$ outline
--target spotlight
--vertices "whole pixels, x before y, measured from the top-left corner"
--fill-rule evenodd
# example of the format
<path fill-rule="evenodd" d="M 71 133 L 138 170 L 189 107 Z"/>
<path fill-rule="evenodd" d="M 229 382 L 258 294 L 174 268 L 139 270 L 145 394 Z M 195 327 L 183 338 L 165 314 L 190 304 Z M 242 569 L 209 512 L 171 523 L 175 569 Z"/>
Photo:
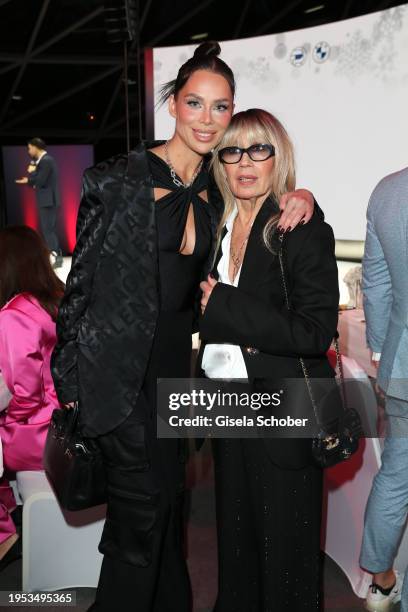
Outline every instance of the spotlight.
<path fill-rule="evenodd" d="M 321 10 L 325 8 L 325 6 L 323 3 L 322 5 L 318 5 L 305 10 L 304 9 L 304 14 L 308 14 L 316 12 Z"/>
<path fill-rule="evenodd" d="M 204 39 L 208 37 L 208 33 L 197 33 L 199 34 L 192 35 L 190 36 L 190 40 L 196 41 Z"/>

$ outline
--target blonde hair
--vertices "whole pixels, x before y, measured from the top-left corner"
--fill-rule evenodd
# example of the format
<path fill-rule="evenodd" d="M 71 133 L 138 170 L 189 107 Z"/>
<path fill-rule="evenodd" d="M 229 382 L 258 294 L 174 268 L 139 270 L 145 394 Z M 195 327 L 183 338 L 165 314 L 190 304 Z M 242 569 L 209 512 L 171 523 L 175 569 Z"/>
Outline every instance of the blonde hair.
<path fill-rule="evenodd" d="M 211 164 L 216 182 L 224 202 L 224 211 L 217 232 L 215 253 L 217 253 L 221 240 L 222 230 L 228 218 L 235 206 L 235 198 L 228 184 L 224 167 L 218 156 L 218 151 L 224 147 L 235 146 L 241 146 L 244 134 L 250 144 L 272 144 L 275 149 L 274 166 L 271 178 L 271 189 L 270 194 L 278 203 L 282 194 L 295 189 L 295 173 L 294 150 L 293 145 L 285 129 L 278 119 L 268 112 L 261 109 L 249 109 L 234 115 L 221 141 L 215 149 Z M 263 239 L 267 248 L 273 252 L 271 240 L 279 219 L 279 213 L 275 213 L 268 221 L 263 231 Z"/>

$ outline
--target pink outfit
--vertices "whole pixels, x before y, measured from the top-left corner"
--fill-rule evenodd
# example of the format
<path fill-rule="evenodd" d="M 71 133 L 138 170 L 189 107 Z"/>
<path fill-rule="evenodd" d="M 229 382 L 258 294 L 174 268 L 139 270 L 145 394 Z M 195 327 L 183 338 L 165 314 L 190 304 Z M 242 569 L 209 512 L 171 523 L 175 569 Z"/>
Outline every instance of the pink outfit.
<path fill-rule="evenodd" d="M 56 342 L 55 323 L 34 297 L 29 294 L 19 294 L 9 301 L 0 311 L 0 367 L 6 384 L 12 394 L 6 413 L 0 414 L 0 434 L 3 443 L 4 467 L 10 471 L 42 469 L 42 455 L 49 423 L 53 409 L 59 406 L 50 370 L 50 358 Z"/>
<path fill-rule="evenodd" d="M 41 470 L 43 449 L 52 412 L 59 405 L 50 371 L 50 358 L 56 342 L 56 333 L 55 322 L 32 295 L 25 293 L 13 297 L 0 311 L 0 368 L 6 384 L 12 395 L 6 411 L 0 414 L 0 435 L 3 446 L 4 468 L 10 471 L 29 470 Z M 8 512 L 13 509 L 13 502 L 5 478 L 0 481 L 0 543 L 16 531 Z"/>

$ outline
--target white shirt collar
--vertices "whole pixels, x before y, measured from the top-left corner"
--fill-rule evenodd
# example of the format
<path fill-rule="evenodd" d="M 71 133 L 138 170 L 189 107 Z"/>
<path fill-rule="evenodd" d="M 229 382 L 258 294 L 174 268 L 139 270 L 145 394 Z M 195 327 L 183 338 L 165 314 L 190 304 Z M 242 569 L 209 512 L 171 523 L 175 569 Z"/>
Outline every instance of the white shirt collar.
<path fill-rule="evenodd" d="M 47 154 L 47 151 L 43 151 L 38 158 L 37 157 L 36 164 L 38 164 L 39 163 L 43 156 Z"/>
<path fill-rule="evenodd" d="M 226 227 L 228 232 L 231 232 L 232 230 L 234 221 L 238 213 L 238 209 L 236 203 L 233 210 L 232 210 L 225 223 L 225 227 Z"/>

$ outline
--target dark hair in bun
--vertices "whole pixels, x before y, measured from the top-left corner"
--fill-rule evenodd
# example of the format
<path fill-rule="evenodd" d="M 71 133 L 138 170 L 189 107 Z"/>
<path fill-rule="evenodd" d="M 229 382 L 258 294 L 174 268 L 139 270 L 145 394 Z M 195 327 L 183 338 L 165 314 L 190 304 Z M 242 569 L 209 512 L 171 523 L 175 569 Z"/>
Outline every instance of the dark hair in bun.
<path fill-rule="evenodd" d="M 211 56 L 219 56 L 221 52 L 221 48 L 218 42 L 214 41 L 205 41 L 198 46 L 194 51 L 193 58 L 201 58 Z"/>
<path fill-rule="evenodd" d="M 233 98 L 235 94 L 235 81 L 233 73 L 231 69 L 223 60 L 218 57 L 221 51 L 219 43 L 214 41 L 205 41 L 196 48 L 193 56 L 182 65 L 178 71 L 177 78 L 166 83 L 160 88 L 159 105 L 163 104 L 171 95 L 177 96 L 178 93 L 184 86 L 193 73 L 198 70 L 207 70 L 223 76 L 227 81 L 231 89 Z"/>

